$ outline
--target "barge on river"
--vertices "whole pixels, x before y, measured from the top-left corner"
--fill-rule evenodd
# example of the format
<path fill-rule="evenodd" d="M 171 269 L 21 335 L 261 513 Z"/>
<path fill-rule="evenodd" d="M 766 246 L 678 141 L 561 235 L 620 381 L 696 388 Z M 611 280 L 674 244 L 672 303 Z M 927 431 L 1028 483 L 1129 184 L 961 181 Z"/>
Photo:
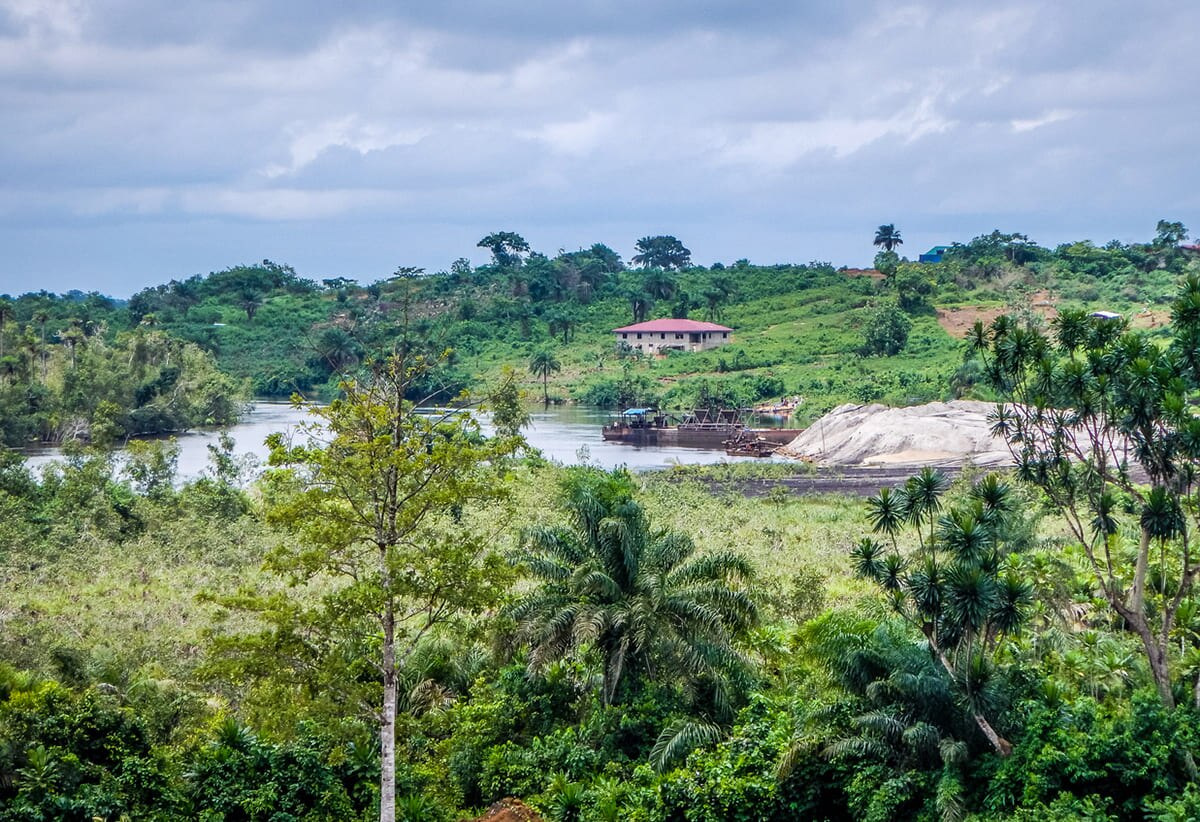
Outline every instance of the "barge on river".
<path fill-rule="evenodd" d="M 632 408 L 624 411 L 602 429 L 603 440 L 640 446 L 681 447 L 723 450 L 727 441 L 735 439 L 763 440 L 781 445 L 789 443 L 804 429 L 752 428 L 746 425 L 743 411 L 739 409 L 699 410 L 679 416 L 671 415 L 654 408 Z"/>

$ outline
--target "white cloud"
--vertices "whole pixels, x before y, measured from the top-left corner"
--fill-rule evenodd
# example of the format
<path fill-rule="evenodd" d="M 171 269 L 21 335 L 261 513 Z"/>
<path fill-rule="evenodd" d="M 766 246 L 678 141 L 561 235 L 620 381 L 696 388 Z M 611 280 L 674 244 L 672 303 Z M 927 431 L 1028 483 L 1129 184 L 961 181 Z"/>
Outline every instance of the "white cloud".
<path fill-rule="evenodd" d="M 82 0 L 0 0 L 0 10 L 21 27 L 31 36 L 39 41 L 62 39 L 76 40 L 82 35 L 86 5 Z"/>
<path fill-rule="evenodd" d="M 842 117 L 802 122 L 776 123 L 760 123 L 752 125 L 745 136 L 731 141 L 719 152 L 722 162 L 747 165 L 769 171 L 793 165 L 808 154 L 825 153 L 839 160 L 848 158 L 865 147 L 885 137 L 893 136 L 910 143 L 930 134 L 941 133 L 954 125 L 938 114 L 932 98 L 923 98 L 915 107 L 887 119 L 873 118 L 851 119 Z"/>
<path fill-rule="evenodd" d="M 553 150 L 567 155 L 587 155 L 611 139 L 618 124 L 615 115 L 598 112 L 589 112 L 584 118 L 566 122 L 550 122 L 535 130 L 520 130 L 518 134 L 544 142 Z"/>
<path fill-rule="evenodd" d="M 289 148 L 290 161 L 286 164 L 271 164 L 262 169 L 263 176 L 274 178 L 294 173 L 313 162 L 326 149 L 337 146 L 351 149 L 361 154 L 397 146 L 413 145 L 429 134 L 429 129 L 413 128 L 399 128 L 377 123 L 363 123 L 355 114 L 310 126 L 294 123 L 286 129 L 291 136 Z"/>
<path fill-rule="evenodd" d="M 1040 117 L 1029 119 L 1013 119 L 1010 124 L 1013 131 L 1017 133 L 1031 131 L 1053 123 L 1061 122 L 1074 116 L 1074 112 L 1063 110 L 1055 110 L 1046 113 Z"/>

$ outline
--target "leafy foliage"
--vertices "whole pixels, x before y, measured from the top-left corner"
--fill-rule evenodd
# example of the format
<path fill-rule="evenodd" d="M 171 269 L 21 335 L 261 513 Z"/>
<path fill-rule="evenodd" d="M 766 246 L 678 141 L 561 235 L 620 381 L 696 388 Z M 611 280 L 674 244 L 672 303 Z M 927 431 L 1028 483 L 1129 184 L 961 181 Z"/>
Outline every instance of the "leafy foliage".
<path fill-rule="evenodd" d="M 732 644 L 756 619 L 756 606 L 742 584 L 753 574 L 747 561 L 731 553 L 694 557 L 695 547 L 684 534 L 652 529 L 641 507 L 633 500 L 630 478 L 624 473 L 600 474 L 586 469 L 571 474 L 563 493 L 570 526 L 537 526 L 526 529 L 523 540 L 530 553 L 522 563 L 541 584 L 538 590 L 519 600 L 508 612 L 519 626 L 518 636 L 532 647 L 531 663 L 537 667 L 589 648 L 598 652 L 602 665 L 601 698 L 605 705 L 618 701 L 623 680 L 650 677 L 656 670 L 693 688 L 710 689 L 719 707 L 730 703 L 729 682 L 740 662 Z"/>

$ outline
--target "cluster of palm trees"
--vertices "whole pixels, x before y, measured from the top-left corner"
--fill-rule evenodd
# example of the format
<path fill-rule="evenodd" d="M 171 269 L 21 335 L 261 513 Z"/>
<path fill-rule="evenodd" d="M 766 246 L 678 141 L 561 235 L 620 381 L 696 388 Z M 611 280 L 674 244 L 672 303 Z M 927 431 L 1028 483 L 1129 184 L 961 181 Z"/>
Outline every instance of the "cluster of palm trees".
<path fill-rule="evenodd" d="M 17 327 L 18 347 L 23 356 L 25 372 L 31 380 L 39 375 L 44 382 L 48 375 L 50 351 L 47 328 L 52 318 L 47 310 L 38 310 L 32 315 L 30 324 Z M 77 353 L 98 330 L 96 324 L 77 318 L 70 318 L 65 329 L 58 332 L 55 336 L 69 355 L 71 370 L 77 367 Z M 7 330 L 10 322 L 14 319 L 14 307 L 11 301 L 0 299 L 0 359 L 7 377 L 22 371 L 22 360 L 6 359 Z M 36 334 L 32 331 L 35 324 L 38 330 Z"/>
<path fill-rule="evenodd" d="M 1027 617 L 1032 600 L 1032 587 L 1005 557 L 1022 547 L 1008 540 L 1016 507 L 1011 487 L 997 475 L 991 473 L 973 485 L 965 502 L 943 511 L 942 499 L 949 483 L 941 473 L 927 466 L 898 489 L 884 489 L 867 501 L 873 531 L 889 537 L 890 548 L 866 537 L 852 551 L 857 574 L 879 585 L 895 612 L 927 638 L 932 658 L 942 666 L 980 730 L 998 754 L 1006 755 L 1012 748 L 995 730 L 987 717 L 991 676 L 990 655 L 1001 637 L 1017 631 Z M 915 528 L 919 546 L 909 556 L 901 552 L 897 537 L 909 525 Z"/>

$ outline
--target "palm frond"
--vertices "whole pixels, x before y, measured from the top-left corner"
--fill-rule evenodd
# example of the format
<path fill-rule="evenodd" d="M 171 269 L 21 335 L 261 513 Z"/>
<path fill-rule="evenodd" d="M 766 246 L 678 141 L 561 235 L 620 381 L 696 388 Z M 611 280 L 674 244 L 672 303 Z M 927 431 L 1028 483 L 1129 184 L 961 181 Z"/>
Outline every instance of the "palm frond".
<path fill-rule="evenodd" d="M 932 756 L 941 742 L 941 733 L 934 725 L 924 722 L 918 722 L 904 729 L 902 736 L 903 742 L 912 750 L 922 756 Z"/>
<path fill-rule="evenodd" d="M 653 766 L 657 771 L 662 772 L 670 765 L 680 760 L 693 750 L 701 746 L 711 744 L 722 738 L 724 732 L 717 724 L 691 719 L 679 719 L 667 726 L 660 734 L 651 750 L 650 759 Z"/>
<path fill-rule="evenodd" d="M 940 815 L 942 822 L 959 822 L 966 817 L 966 809 L 964 803 L 964 788 L 956 770 L 945 769 L 937 785 L 936 806 Z"/>
<path fill-rule="evenodd" d="M 694 559 L 677 566 L 668 573 L 664 582 L 669 587 L 685 586 L 704 581 L 714 581 L 727 582 L 733 580 L 744 581 L 753 579 L 755 574 L 753 565 L 744 557 L 732 552 L 718 552 Z"/>
<path fill-rule="evenodd" d="M 837 740 L 825 746 L 822 752 L 823 756 L 828 759 L 851 758 L 885 760 L 891 755 L 891 751 L 887 745 L 878 739 L 862 736 L 856 736 Z"/>
<path fill-rule="evenodd" d="M 906 729 L 904 722 L 898 717 L 886 711 L 874 711 L 854 717 L 854 724 L 865 731 L 869 731 L 875 736 L 892 744 L 896 744 L 902 739 Z"/>

